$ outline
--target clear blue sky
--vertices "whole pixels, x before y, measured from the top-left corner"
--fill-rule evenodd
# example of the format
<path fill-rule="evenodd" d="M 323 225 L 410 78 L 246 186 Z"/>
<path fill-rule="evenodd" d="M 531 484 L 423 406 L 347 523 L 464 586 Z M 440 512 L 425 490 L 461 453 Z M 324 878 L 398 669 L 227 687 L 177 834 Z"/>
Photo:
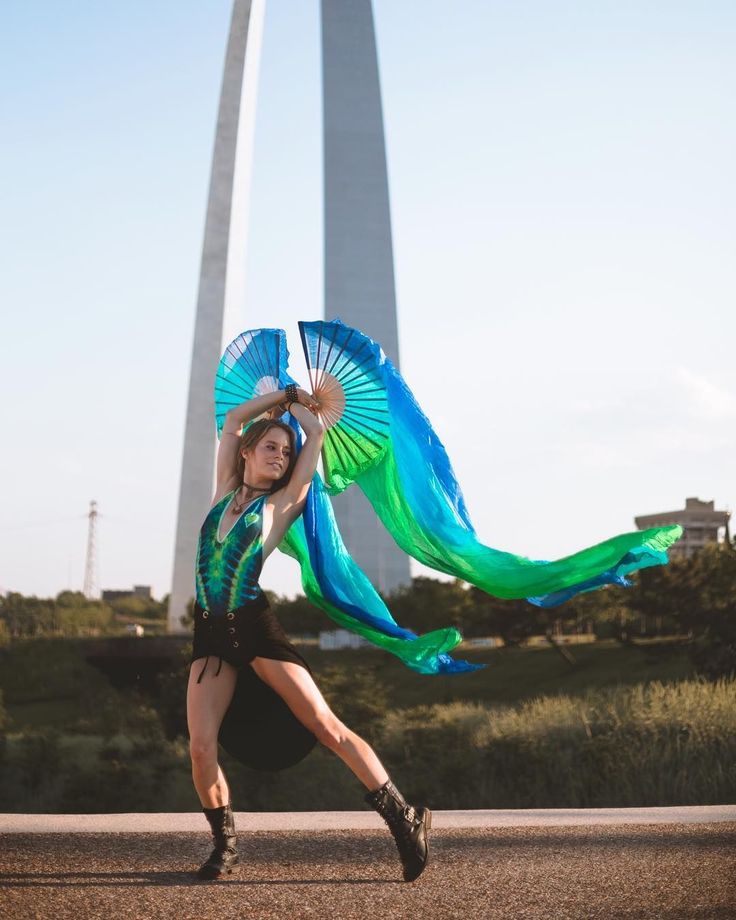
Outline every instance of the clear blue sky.
<path fill-rule="evenodd" d="M 592 2 L 374 0 L 388 154 L 402 371 L 449 451 L 480 537 L 493 547 L 550 559 L 633 528 L 633 515 L 680 507 L 689 494 L 734 507 L 736 445 L 736 194 L 732 170 L 736 157 L 736 7 L 731 3 L 652 0 Z M 3 444 L 0 460 L 0 589 L 48 596 L 83 584 L 87 503 L 99 502 L 99 580 L 103 588 L 151 584 L 157 597 L 169 591 L 188 373 L 212 143 L 231 0 L 6 4 L 0 43 L 3 143 L 0 149 Z M 298 360 L 297 319 L 321 317 L 322 251 L 318 1 L 267 0 L 243 327 L 284 326 Z M 263 586 L 291 595 L 299 588 L 293 561 L 271 559 L 264 570 Z"/>

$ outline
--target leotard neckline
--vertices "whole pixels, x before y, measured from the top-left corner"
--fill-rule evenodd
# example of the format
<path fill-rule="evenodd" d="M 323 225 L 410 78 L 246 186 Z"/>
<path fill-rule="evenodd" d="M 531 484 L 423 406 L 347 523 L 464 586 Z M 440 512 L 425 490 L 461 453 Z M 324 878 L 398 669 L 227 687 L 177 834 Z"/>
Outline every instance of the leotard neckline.
<path fill-rule="evenodd" d="M 218 544 L 222 545 L 238 524 L 244 515 L 246 515 L 253 505 L 261 499 L 267 497 L 264 495 L 258 496 L 253 499 L 245 506 L 243 510 L 234 522 L 232 526 L 221 540 L 220 535 L 222 522 L 225 513 L 236 491 L 237 490 L 233 490 L 224 496 L 224 499 L 228 499 L 223 508 L 218 518 L 217 527 L 215 531 L 215 538 Z"/>

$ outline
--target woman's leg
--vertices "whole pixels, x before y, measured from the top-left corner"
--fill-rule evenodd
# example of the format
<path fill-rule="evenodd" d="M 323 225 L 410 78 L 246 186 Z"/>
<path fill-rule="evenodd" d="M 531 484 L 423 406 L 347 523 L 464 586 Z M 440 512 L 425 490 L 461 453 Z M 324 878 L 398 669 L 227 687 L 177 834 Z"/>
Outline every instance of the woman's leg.
<path fill-rule="evenodd" d="M 331 711 L 307 669 L 296 663 L 270 659 L 258 656 L 251 663 L 258 676 L 281 696 L 295 715 L 322 743 L 339 755 L 370 791 L 363 797 L 385 820 L 394 838 L 401 858 L 404 881 L 413 881 L 421 874 L 428 862 L 427 830 L 431 825 L 431 812 L 427 807 L 416 808 L 407 802 L 393 783 L 371 747 L 361 738 L 345 726 Z"/>
<path fill-rule="evenodd" d="M 298 719 L 316 736 L 319 741 L 333 751 L 342 759 L 369 790 L 377 789 L 388 780 L 388 774 L 370 745 L 341 722 L 330 709 L 308 670 L 295 662 L 276 660 L 258 656 L 252 660 L 251 664 L 259 678 L 281 696 Z"/>
<path fill-rule="evenodd" d="M 205 659 L 198 659 L 191 663 L 187 693 L 187 716 L 190 739 L 190 752 L 194 785 L 203 808 L 216 808 L 230 803 L 229 791 L 225 777 L 217 759 L 219 729 L 233 695 L 237 679 L 237 669 L 224 660 L 221 665 L 220 673 L 214 677 L 219 661 L 218 656 L 210 656 L 201 683 L 196 682 L 205 664 Z"/>

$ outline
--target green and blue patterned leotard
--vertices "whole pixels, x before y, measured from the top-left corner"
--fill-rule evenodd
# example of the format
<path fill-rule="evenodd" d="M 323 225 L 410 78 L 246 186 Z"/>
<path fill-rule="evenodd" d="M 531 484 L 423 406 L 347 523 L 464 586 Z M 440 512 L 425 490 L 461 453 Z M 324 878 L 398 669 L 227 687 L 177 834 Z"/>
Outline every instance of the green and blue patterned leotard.
<path fill-rule="evenodd" d="M 259 497 L 238 519 L 222 542 L 218 535 L 222 517 L 233 494 L 234 490 L 223 497 L 209 512 L 200 530 L 196 560 L 196 599 L 198 604 L 213 615 L 223 615 L 247 604 L 259 596 L 261 591 L 258 581 L 262 566 L 262 543 L 263 509 L 266 495 Z"/>

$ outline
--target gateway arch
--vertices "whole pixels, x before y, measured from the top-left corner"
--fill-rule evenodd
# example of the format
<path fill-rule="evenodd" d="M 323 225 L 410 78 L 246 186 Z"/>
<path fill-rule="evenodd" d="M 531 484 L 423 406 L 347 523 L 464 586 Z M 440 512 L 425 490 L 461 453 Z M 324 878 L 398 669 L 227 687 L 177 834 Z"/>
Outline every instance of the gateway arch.
<path fill-rule="evenodd" d="M 265 0 L 234 0 L 225 60 L 210 178 L 189 384 L 168 623 L 169 632 L 185 632 L 181 620 L 194 593 L 194 568 L 198 533 L 214 492 L 216 444 L 213 416 L 213 380 L 223 348 L 244 328 L 268 324 L 265 317 L 242 318 L 239 314 L 245 283 L 244 258 L 252 165 L 253 135 Z M 399 359 L 391 228 L 381 96 L 371 0 L 321 0 L 324 199 L 324 297 L 326 318 L 338 317 L 380 342 L 389 359 L 399 368 Z M 333 500 L 338 523 L 349 551 L 380 592 L 385 593 L 410 582 L 409 560 L 386 532 L 362 493 L 355 486 Z"/>

